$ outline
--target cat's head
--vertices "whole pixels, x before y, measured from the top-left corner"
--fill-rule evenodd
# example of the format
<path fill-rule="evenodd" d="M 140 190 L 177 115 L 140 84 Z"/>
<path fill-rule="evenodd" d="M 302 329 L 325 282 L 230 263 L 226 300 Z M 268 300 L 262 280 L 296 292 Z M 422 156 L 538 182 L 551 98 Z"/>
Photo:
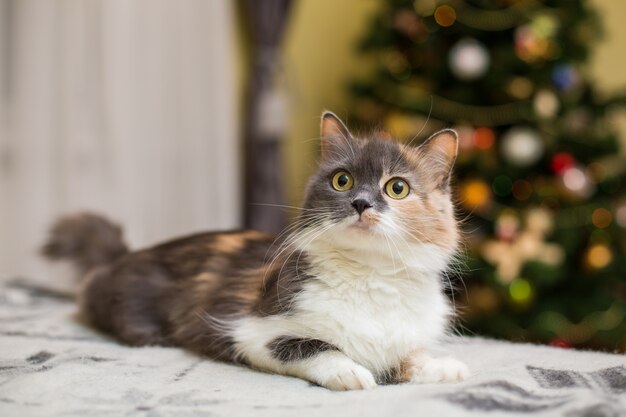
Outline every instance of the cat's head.
<path fill-rule="evenodd" d="M 321 131 L 321 160 L 317 172 L 310 178 L 306 192 L 302 217 L 311 228 L 318 230 L 340 247 L 387 250 L 388 245 L 404 252 L 404 248 L 430 247 L 448 256 L 455 252 L 459 238 L 450 191 L 450 175 L 457 153 L 457 134 L 452 130 L 443 130 L 434 134 L 420 145 L 413 147 L 393 140 L 383 133 L 374 133 L 365 137 L 354 137 L 341 120 L 331 112 L 325 112 L 322 116 Z"/>

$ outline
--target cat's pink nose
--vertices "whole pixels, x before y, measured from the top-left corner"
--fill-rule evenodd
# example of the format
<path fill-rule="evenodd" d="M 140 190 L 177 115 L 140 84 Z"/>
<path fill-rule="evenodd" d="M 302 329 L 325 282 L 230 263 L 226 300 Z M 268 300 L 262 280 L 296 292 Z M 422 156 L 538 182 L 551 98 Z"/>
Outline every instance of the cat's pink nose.
<path fill-rule="evenodd" d="M 363 213 L 367 208 L 371 208 L 372 207 L 371 203 L 364 199 L 357 199 L 352 202 L 352 205 L 359 214 L 359 215 Z"/>

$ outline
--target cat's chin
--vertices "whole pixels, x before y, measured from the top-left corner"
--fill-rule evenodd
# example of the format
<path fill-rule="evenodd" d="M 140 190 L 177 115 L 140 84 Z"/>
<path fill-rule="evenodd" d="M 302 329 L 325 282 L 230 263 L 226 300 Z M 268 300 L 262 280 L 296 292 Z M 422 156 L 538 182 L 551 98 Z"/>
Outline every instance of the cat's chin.
<path fill-rule="evenodd" d="M 365 221 L 361 219 L 357 219 L 357 220 L 348 225 L 348 228 L 357 232 L 371 232 L 373 228 L 374 225 L 369 222 Z"/>

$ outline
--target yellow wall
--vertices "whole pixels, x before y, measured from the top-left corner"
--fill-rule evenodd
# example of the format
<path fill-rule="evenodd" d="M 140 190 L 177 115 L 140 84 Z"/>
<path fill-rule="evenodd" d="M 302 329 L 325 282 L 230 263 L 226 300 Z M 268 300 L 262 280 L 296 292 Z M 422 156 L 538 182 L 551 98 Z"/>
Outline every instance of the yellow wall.
<path fill-rule="evenodd" d="M 319 115 L 323 109 L 333 110 L 342 117 L 347 113 L 348 97 L 346 83 L 356 75 L 363 74 L 371 64 L 358 56 L 355 50 L 355 43 L 366 31 L 369 18 L 380 5 L 380 0 L 300 0 L 295 3 L 284 47 L 284 57 L 291 90 L 291 122 L 284 148 L 285 170 L 288 202 L 298 206 L 307 177 L 314 168 L 316 153 L 318 146 Z M 626 56 L 623 51 L 626 44 L 626 27 L 623 22 L 626 15 L 626 0 L 592 0 L 605 19 L 606 37 L 597 49 L 590 69 L 603 88 L 610 89 L 620 86 L 626 86 Z M 626 118 L 621 118 L 622 131 L 626 132 Z"/>
<path fill-rule="evenodd" d="M 347 83 L 356 75 L 363 74 L 371 63 L 359 57 L 355 50 L 356 41 L 365 31 L 368 20 L 380 4 L 380 0 L 300 0 L 295 3 L 285 40 L 284 58 L 291 91 L 291 121 L 284 149 L 284 155 L 287 190 L 287 198 L 290 204 L 299 205 L 306 179 L 314 168 L 316 155 L 318 149 L 319 127 L 321 112 L 326 109 L 331 110 L 343 118 L 347 113 Z"/>
<path fill-rule="evenodd" d="M 626 15 L 626 1 L 620 0 L 593 0 L 592 3 L 601 15 L 605 29 L 605 38 L 597 45 L 590 67 L 591 73 L 603 91 L 612 91 L 619 89 L 623 91 L 626 87 L 626 26 L 624 22 Z M 622 112 L 617 121 L 621 133 L 622 155 L 626 155 L 626 112 Z"/>

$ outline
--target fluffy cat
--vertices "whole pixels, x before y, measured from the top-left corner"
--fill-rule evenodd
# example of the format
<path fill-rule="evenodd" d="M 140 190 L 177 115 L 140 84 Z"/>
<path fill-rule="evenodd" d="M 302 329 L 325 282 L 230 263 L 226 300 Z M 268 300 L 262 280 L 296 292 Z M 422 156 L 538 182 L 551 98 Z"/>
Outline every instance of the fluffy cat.
<path fill-rule="evenodd" d="M 457 151 L 457 136 L 453 130 L 441 130 L 415 149 L 393 141 L 380 134 L 356 139 L 333 113 L 325 112 L 322 117 L 321 136 L 322 158 L 317 172 L 310 178 L 300 218 L 279 238 L 255 231 L 203 233 L 167 242 L 145 250 L 130 252 L 123 242 L 120 229 L 99 216 L 84 214 L 58 220 L 42 252 L 51 259 L 71 259 L 84 275 L 79 301 L 83 314 L 96 327 L 131 345 L 179 345 L 212 358 L 243 363 L 260 370 L 299 377 L 333 390 L 370 389 L 381 383 L 462 381 L 468 374 L 467 366 L 455 359 L 430 357 L 429 350 L 445 335 L 452 312 L 440 278 L 456 250 L 459 238 L 449 190 L 450 175 Z"/>

